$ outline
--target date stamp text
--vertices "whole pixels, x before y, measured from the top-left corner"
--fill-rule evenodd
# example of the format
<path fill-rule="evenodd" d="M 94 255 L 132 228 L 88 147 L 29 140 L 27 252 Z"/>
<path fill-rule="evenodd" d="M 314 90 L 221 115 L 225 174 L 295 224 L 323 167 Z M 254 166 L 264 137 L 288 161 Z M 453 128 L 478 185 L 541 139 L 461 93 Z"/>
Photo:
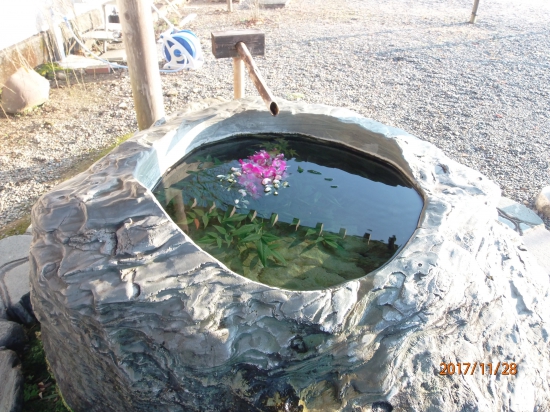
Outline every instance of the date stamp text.
<path fill-rule="evenodd" d="M 477 371 L 483 375 L 496 375 L 500 373 L 502 375 L 516 375 L 518 371 L 518 365 L 515 363 L 502 362 L 494 363 L 469 363 L 463 362 L 449 363 L 441 362 L 439 375 L 473 375 Z"/>

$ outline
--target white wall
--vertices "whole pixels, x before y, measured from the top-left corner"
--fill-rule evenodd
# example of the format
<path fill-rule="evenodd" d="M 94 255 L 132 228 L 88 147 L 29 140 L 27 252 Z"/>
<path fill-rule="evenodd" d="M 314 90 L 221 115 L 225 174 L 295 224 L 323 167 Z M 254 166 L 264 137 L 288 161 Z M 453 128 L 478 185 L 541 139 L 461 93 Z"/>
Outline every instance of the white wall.
<path fill-rule="evenodd" d="M 62 15 L 71 18 L 97 8 L 102 9 L 102 4 L 110 1 L 108 0 L 75 0 L 74 5 L 72 0 L 0 0 L 0 51 L 25 40 L 41 32 L 49 29 L 50 24 L 62 22 Z"/>

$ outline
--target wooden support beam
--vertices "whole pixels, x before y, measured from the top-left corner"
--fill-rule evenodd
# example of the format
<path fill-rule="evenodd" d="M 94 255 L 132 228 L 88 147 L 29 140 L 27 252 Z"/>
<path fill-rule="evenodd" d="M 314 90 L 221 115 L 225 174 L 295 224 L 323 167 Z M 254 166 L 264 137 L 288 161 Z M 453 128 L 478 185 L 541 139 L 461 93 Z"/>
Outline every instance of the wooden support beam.
<path fill-rule="evenodd" d="M 470 21 L 469 23 L 474 24 L 476 19 L 478 7 L 479 5 L 479 0 L 474 0 L 474 3 L 471 16 Z"/>
<path fill-rule="evenodd" d="M 227 0 L 228 12 L 233 12 L 233 4 L 232 0 Z"/>
<path fill-rule="evenodd" d="M 233 57 L 233 64 L 234 86 L 234 98 L 239 99 L 245 96 L 245 73 L 244 64 L 243 60 L 239 57 Z"/>
<path fill-rule="evenodd" d="M 123 36 L 126 45 L 128 66 L 138 124 L 140 130 L 148 128 L 156 121 L 165 116 L 161 84 L 151 10 L 151 3 L 146 0 L 117 0 Z"/>

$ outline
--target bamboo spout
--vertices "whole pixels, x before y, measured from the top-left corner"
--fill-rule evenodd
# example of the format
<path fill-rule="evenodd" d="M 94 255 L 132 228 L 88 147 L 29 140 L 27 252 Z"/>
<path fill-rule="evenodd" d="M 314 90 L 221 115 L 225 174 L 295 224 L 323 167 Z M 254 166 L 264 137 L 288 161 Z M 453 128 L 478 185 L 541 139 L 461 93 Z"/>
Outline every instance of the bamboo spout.
<path fill-rule="evenodd" d="M 268 109 L 273 116 L 277 116 L 279 112 L 279 108 L 271 91 L 267 86 L 246 45 L 244 42 L 238 42 L 235 47 L 240 57 L 247 68 L 249 75 L 260 95 L 264 101 Z"/>

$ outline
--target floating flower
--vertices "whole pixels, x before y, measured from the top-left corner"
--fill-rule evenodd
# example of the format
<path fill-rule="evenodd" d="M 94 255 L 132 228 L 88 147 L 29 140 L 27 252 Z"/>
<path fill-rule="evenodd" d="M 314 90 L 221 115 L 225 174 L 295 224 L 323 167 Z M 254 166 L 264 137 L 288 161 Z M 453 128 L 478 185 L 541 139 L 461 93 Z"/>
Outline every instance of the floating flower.
<path fill-rule="evenodd" d="M 238 182 L 243 188 L 238 191 L 243 198 L 248 194 L 255 199 L 259 197 L 260 188 L 269 195 L 273 188 L 278 189 L 281 187 L 287 187 L 288 183 L 282 181 L 286 175 L 287 164 L 282 153 L 276 155 L 272 155 L 264 150 L 262 150 L 250 156 L 246 160 L 239 159 L 240 167 L 231 167 L 229 175 L 217 175 L 221 182 L 224 180 L 230 183 Z M 278 194 L 275 190 L 274 194 Z M 236 200 L 235 204 L 239 203 Z"/>

